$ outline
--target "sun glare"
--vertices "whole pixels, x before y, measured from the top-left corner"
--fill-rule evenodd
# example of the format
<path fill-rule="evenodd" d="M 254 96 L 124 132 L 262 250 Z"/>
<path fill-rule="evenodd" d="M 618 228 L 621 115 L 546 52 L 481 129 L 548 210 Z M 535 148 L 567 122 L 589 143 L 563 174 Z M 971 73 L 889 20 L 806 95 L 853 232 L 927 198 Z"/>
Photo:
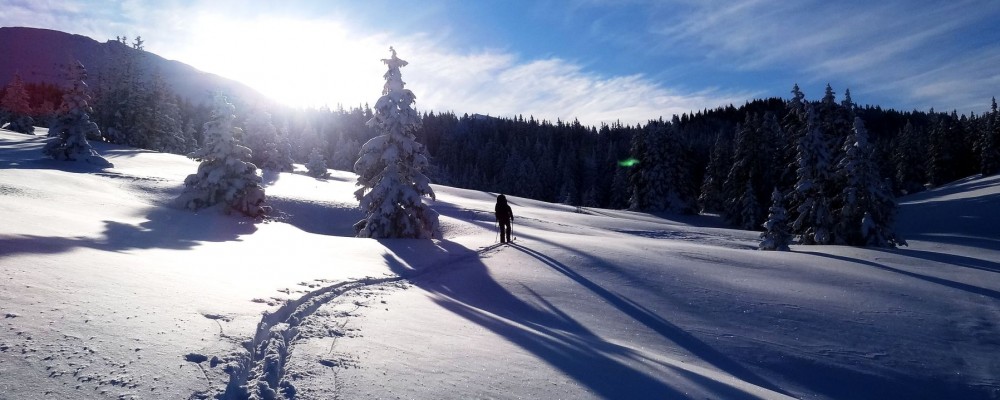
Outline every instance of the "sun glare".
<path fill-rule="evenodd" d="M 332 22 L 275 18 L 259 18 L 251 20 L 232 20 L 221 16 L 203 15 L 199 19 L 184 61 L 200 69 L 242 82 L 280 103 L 297 107 L 335 106 L 339 104 L 349 107 L 369 102 L 378 97 L 382 84 L 382 66 L 379 60 L 385 56 L 385 45 L 372 38 L 354 37 L 342 26 Z"/>

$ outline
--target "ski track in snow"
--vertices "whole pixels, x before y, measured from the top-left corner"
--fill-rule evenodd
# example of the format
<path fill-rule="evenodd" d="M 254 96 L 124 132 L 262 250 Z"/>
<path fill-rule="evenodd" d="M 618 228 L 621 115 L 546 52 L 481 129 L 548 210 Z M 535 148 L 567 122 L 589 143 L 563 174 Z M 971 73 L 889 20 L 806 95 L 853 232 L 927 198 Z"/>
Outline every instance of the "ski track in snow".
<path fill-rule="evenodd" d="M 273 312 L 265 313 L 258 324 L 253 339 L 244 343 L 247 351 L 237 356 L 225 368 L 225 372 L 230 376 L 224 392 L 217 396 L 211 394 L 211 379 L 200 364 L 208 360 L 208 356 L 192 353 L 184 356 L 185 360 L 198 364 L 209 383 L 210 389 L 193 393 L 190 398 L 199 399 L 218 398 L 224 400 L 263 399 L 296 399 L 295 376 L 289 376 L 288 366 L 291 361 L 294 346 L 297 341 L 314 335 L 303 335 L 305 321 L 322 307 L 349 293 L 371 287 L 396 283 L 417 277 L 432 271 L 443 272 L 450 265 L 461 261 L 468 257 L 483 257 L 500 249 L 504 244 L 497 243 L 479 249 L 471 255 L 430 268 L 426 268 L 404 275 L 379 278 L 370 277 L 340 282 L 308 292 L 297 299 L 289 300 Z M 355 364 L 351 359 L 319 359 L 320 364 L 333 368 Z M 335 328 L 326 331 L 335 338 L 344 335 L 345 322 Z M 214 320 L 225 319 L 225 315 L 203 314 L 206 318 Z M 213 356 L 212 367 L 221 361 Z M 350 317 L 351 311 L 338 316 Z M 220 335 L 224 335 L 220 323 Z"/>

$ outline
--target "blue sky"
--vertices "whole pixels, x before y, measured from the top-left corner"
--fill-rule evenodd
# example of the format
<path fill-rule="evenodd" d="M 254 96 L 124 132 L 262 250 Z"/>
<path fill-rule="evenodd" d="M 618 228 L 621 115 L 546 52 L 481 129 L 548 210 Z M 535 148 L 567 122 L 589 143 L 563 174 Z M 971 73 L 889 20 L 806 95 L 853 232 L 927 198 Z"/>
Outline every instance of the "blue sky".
<path fill-rule="evenodd" d="M 808 99 L 818 99 L 829 82 L 840 98 L 848 87 L 855 102 L 903 110 L 954 110 L 980 113 L 988 109 L 991 97 L 1000 95 L 1000 9 L 998 1 L 840 1 L 588 0 L 391 2 L 387 1 L 287 1 L 277 2 L 187 0 L 159 1 L 63 1 L 7 0 L 0 15 L 0 25 L 42 27 L 86 35 L 101 41 L 120 35 L 143 35 L 149 51 L 246 83 L 286 103 L 308 106 L 373 103 L 381 92 L 382 59 L 392 44 L 411 65 L 402 70 L 408 88 L 416 92 L 418 109 L 506 115 L 524 114 L 547 119 L 579 120 L 589 124 L 619 120 L 629 123 L 772 96 L 787 98 L 793 84 L 800 84 Z"/>

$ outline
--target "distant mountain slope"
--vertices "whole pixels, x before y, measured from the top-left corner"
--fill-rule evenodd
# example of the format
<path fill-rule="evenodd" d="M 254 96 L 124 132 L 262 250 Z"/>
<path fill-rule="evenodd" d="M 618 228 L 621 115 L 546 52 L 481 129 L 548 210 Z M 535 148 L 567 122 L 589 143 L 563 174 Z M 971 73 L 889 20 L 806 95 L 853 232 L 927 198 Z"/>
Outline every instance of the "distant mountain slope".
<path fill-rule="evenodd" d="M 21 27 L 0 27 L 0 87 L 6 85 L 18 71 L 26 82 L 45 82 L 62 84 L 65 65 L 77 59 L 83 63 L 94 81 L 110 70 L 112 60 L 121 53 L 136 50 L 112 40 L 102 43 L 88 37 L 53 30 Z M 146 80 L 158 71 L 176 93 L 196 103 L 208 102 L 212 92 L 219 91 L 249 101 L 265 98 L 259 92 L 239 82 L 213 74 L 204 72 L 178 61 L 168 60 L 153 53 L 146 52 L 144 73 Z"/>

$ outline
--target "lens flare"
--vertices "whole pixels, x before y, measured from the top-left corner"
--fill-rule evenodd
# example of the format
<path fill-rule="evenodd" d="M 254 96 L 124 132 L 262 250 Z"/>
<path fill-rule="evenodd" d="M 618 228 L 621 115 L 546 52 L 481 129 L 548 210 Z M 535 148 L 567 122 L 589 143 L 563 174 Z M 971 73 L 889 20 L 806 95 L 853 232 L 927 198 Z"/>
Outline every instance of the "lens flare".
<path fill-rule="evenodd" d="M 639 164 L 639 160 L 638 160 L 634 158 L 629 158 L 625 160 L 618 161 L 618 165 L 622 167 L 632 167 L 638 164 Z"/>

